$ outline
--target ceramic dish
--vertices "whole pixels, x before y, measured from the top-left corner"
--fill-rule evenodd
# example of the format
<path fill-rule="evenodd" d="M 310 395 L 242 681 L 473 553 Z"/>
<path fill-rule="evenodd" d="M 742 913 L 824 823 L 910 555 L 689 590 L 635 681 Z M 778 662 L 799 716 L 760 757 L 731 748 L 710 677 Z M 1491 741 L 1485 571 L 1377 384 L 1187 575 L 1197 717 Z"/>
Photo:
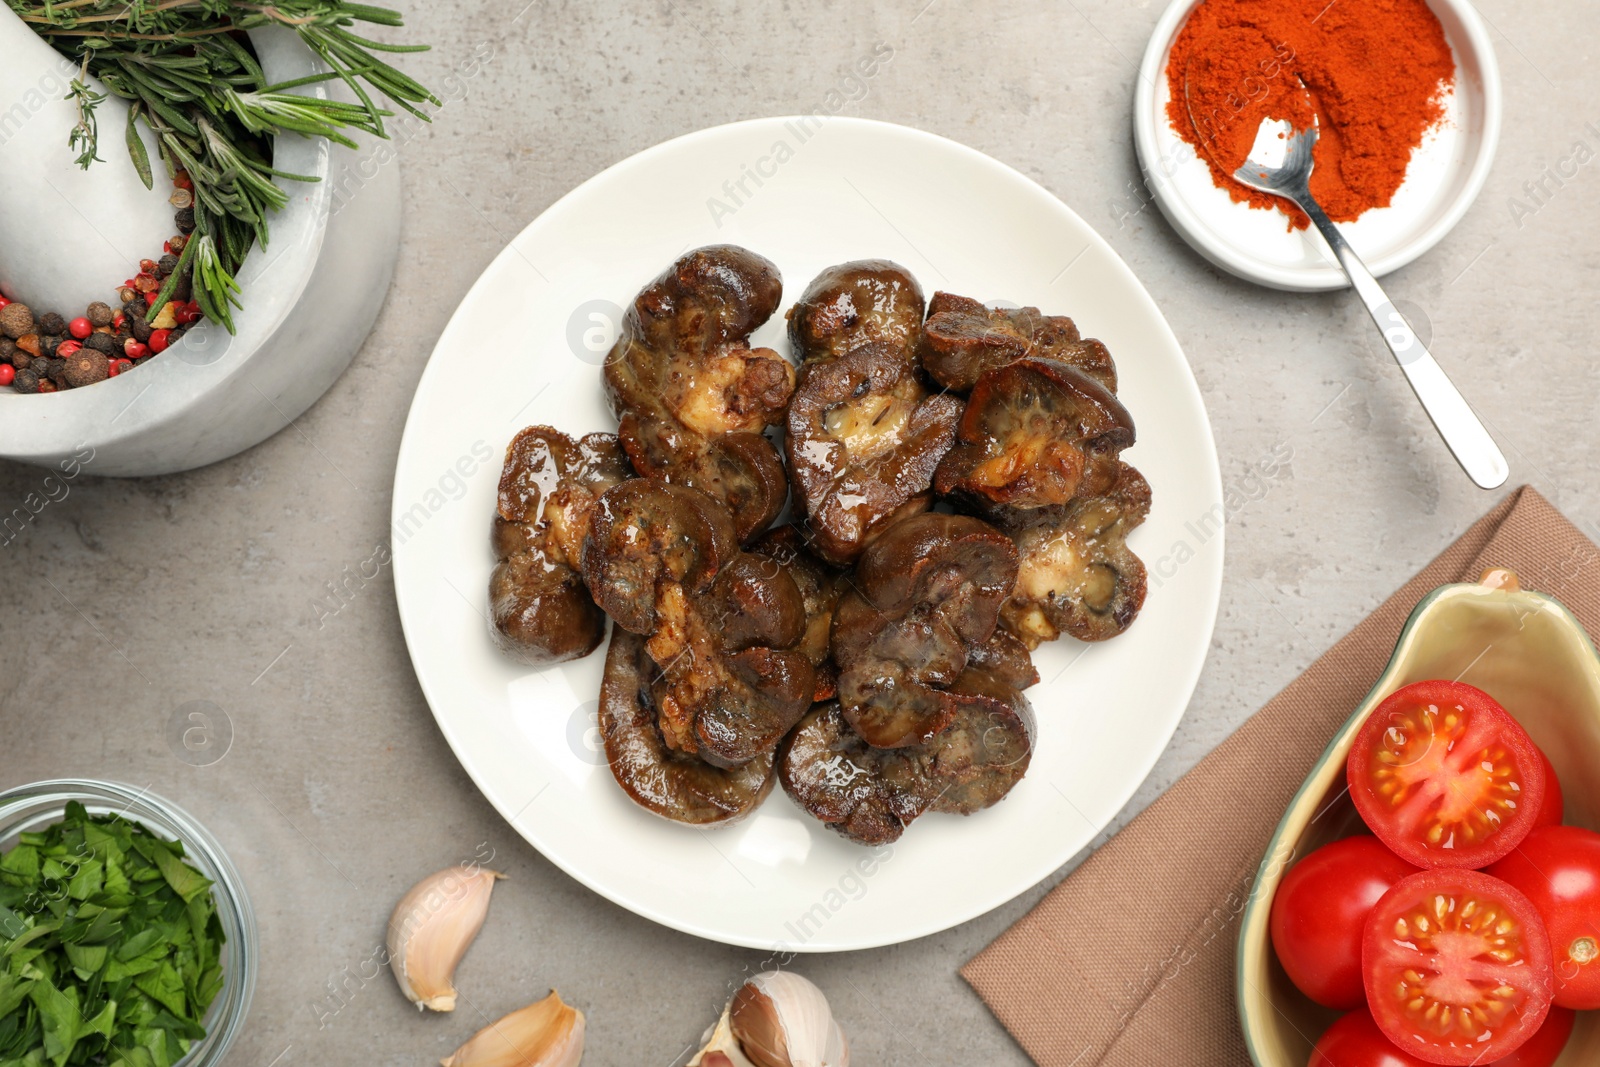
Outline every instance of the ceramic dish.
<path fill-rule="evenodd" d="M 237 454 L 285 428 L 332 386 L 362 345 L 383 303 L 398 255 L 400 208 L 398 167 L 392 146 L 358 134 L 361 151 L 289 134 L 275 139 L 273 163 L 279 170 L 315 177 L 309 182 L 275 179 L 291 198 L 273 217 L 270 245 L 253 247 L 238 273 L 243 307 L 236 310 L 234 335 L 215 322 L 202 321 L 156 359 L 128 374 L 84 388 L 28 396 L 0 387 L 0 458 L 105 476 L 148 476 L 197 468 Z M 249 36 L 268 79 L 285 83 L 317 72 L 320 63 L 289 29 L 253 30 Z M 316 83 L 299 90 L 310 95 L 338 97 L 343 90 Z M 106 151 L 123 151 L 120 137 Z"/>
<path fill-rule="evenodd" d="M 1183 714 L 1210 642 L 1222 572 L 1221 483 L 1207 418 L 1187 362 L 1153 301 L 1107 244 L 1059 200 L 1014 170 L 957 143 L 906 128 L 853 118 L 757 120 L 699 132 L 647 150 L 592 179 L 538 217 L 483 274 L 448 325 L 420 382 L 400 451 L 392 506 L 396 593 L 412 662 L 442 732 L 477 785 L 508 821 L 554 863 L 607 898 L 659 922 L 708 938 L 744 945 L 818 951 L 870 947 L 933 933 L 995 907 L 1049 874 L 1095 838 L 1143 780 Z M 542 670 L 515 665 L 492 646 L 486 614 L 490 523 L 505 444 L 524 425 L 547 422 L 573 434 L 615 428 L 602 396 L 600 370 L 622 309 L 642 286 L 687 249 L 715 242 L 737 242 L 774 260 L 784 276 L 786 309 L 822 267 L 858 257 L 892 257 L 914 273 L 929 293 L 938 288 L 1070 314 L 1117 357 L 1121 396 L 1138 423 L 1139 443 L 1126 454 L 1154 486 L 1154 511 L 1130 542 L 1151 566 L 1151 590 L 1142 615 L 1126 634 L 1094 648 L 1063 639 L 1036 656 L 1043 683 L 1031 692 L 1041 734 L 1029 774 L 1001 805 L 972 817 L 925 816 L 894 846 L 870 850 L 847 842 L 797 810 L 779 789 L 745 822 L 705 832 L 666 822 L 633 805 L 615 783 L 594 740 L 602 655 Z M 781 313 L 754 335 L 754 343 L 789 351 Z"/>
<path fill-rule="evenodd" d="M 1364 830 L 1345 789 L 1345 764 L 1354 737 L 1372 709 L 1388 694 L 1412 682 L 1436 678 L 1456 679 L 1483 689 L 1510 711 L 1551 759 L 1564 786 L 1567 824 L 1600 829 L 1600 657 L 1578 621 L 1553 598 L 1519 589 L 1513 574 L 1496 570 L 1485 583 L 1445 585 L 1422 600 L 1411 615 L 1389 663 L 1364 702 L 1335 737 L 1285 813 L 1268 848 L 1243 916 L 1237 954 L 1237 998 L 1245 1038 L 1255 1067 L 1305 1067 L 1315 1042 L 1340 1014 L 1314 1004 L 1295 989 L 1273 953 L 1268 929 L 1271 903 L 1281 878 L 1297 859 L 1329 842 Z M 1579 1013 L 1574 1033 L 1557 1066 L 1574 1067 L 1600 1059 L 1600 1013 Z"/>
<path fill-rule="evenodd" d="M 146 790 L 108 781 L 62 779 L 29 784 L 0 792 L 0 851 L 10 850 L 21 832 L 38 831 L 61 820 L 70 801 L 80 801 L 90 814 L 117 814 L 140 823 L 156 835 L 183 843 L 187 861 L 212 881 L 218 917 L 227 940 L 222 947 L 223 986 L 203 1021 L 207 1033 L 174 1067 L 215 1067 L 223 1063 L 243 1028 L 255 989 L 259 952 L 256 918 L 238 872 L 218 841 L 184 809 Z"/>
<path fill-rule="evenodd" d="M 1174 0 L 1157 24 L 1141 63 L 1134 108 L 1135 144 L 1150 196 L 1180 235 L 1205 258 L 1237 276 L 1274 288 L 1293 291 L 1327 291 L 1348 287 L 1347 279 L 1318 235 L 1311 231 L 1288 231 L 1284 215 L 1233 202 L 1213 181 L 1206 163 L 1172 129 L 1165 110 L 1173 92 L 1165 73 L 1169 51 L 1189 14 L 1202 0 Z M 1437 244 L 1462 217 L 1483 187 L 1495 154 L 1501 123 L 1502 102 L 1499 70 L 1487 30 L 1469 0 L 1427 0 L 1439 18 L 1456 58 L 1457 77 L 1443 126 L 1428 136 L 1415 154 L 1406 179 L 1389 208 L 1370 211 L 1340 228 L 1375 275 L 1381 276 L 1413 261 Z"/>

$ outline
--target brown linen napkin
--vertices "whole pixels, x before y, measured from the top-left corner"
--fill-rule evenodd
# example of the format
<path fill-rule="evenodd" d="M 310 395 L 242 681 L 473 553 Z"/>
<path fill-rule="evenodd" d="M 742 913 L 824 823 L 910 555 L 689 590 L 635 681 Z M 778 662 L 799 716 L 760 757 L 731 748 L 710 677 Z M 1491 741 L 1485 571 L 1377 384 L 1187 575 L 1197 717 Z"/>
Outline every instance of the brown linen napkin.
<path fill-rule="evenodd" d="M 1526 486 L 1508 496 L 1042 900 L 1038 906 L 965 966 L 961 973 L 1040 1067 L 1123 1067 L 1127 1065 L 1246 1065 L 1249 1061 L 1239 1029 L 1234 994 L 1234 954 L 1238 923 L 1257 866 L 1280 816 L 1334 732 L 1361 700 L 1388 660 L 1405 620 L 1419 600 L 1438 585 L 1476 579 L 1490 565 L 1513 568 L 1526 586 L 1560 599 L 1593 635 L 1600 626 L 1600 551 L 1536 491 Z"/>

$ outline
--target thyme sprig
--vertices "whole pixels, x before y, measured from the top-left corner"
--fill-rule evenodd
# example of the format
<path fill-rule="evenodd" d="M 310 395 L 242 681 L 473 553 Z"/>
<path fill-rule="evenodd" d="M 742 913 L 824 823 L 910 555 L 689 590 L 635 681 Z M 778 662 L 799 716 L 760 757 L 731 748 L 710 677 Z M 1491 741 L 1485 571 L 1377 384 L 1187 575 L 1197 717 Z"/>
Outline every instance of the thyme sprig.
<path fill-rule="evenodd" d="M 290 199 L 274 180 L 315 181 L 314 177 L 285 172 L 271 166 L 272 138 L 283 131 L 324 138 L 353 148 L 348 129 L 387 137 L 384 119 L 393 115 L 377 97 L 425 121 L 430 117 L 419 105 L 441 103 L 427 88 L 385 61 L 381 55 L 427 50 L 423 45 L 394 45 L 360 36 L 350 29 L 357 23 L 399 28 L 403 20 L 394 10 L 341 0 L 277 0 L 271 4 L 229 0 L 5 0 L 11 9 L 54 47 L 131 105 L 125 143 L 141 179 L 153 189 L 154 173 L 138 124 L 152 131 L 168 172 L 186 171 L 193 185 L 195 230 L 182 255 L 192 272 L 193 294 L 203 313 L 233 330 L 232 308 L 242 306 L 234 276 L 254 243 L 267 244 L 269 218 Z M 270 85 L 243 36 L 245 31 L 277 25 L 292 30 L 328 69 L 324 73 Z M 79 120 L 68 138 L 79 165 L 87 167 L 99 158 L 95 108 L 102 98 L 79 77 L 68 96 L 78 104 Z M 350 88 L 356 103 L 298 95 L 294 90 L 336 79 Z M 182 270 L 173 272 L 159 299 L 168 299 Z"/>

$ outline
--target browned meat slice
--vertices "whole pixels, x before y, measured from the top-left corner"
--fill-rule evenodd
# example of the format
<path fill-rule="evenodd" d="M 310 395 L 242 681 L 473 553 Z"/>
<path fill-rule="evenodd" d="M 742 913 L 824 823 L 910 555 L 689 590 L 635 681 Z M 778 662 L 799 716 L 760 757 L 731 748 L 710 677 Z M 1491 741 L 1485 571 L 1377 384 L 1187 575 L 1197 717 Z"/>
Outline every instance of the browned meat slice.
<path fill-rule="evenodd" d="M 1029 648 L 1008 631 L 997 626 L 988 641 L 972 649 L 968 658 L 968 670 L 980 670 L 1013 689 L 1025 690 L 1039 683 L 1039 675 L 1032 661 Z"/>
<path fill-rule="evenodd" d="M 927 394 L 912 366 L 887 345 L 869 344 L 827 361 L 809 365 L 788 411 L 786 450 L 794 483 L 799 524 L 814 552 L 840 567 L 852 564 L 872 538 L 901 517 L 926 510 L 931 499 L 930 487 L 936 467 L 952 445 L 963 405 L 953 396 Z"/>
<path fill-rule="evenodd" d="M 1078 329 L 1068 316 L 1045 316 L 1036 308 L 989 308 L 976 300 L 938 291 L 929 305 L 920 358 L 925 371 L 943 387 L 960 392 L 970 390 L 984 372 L 1026 358 L 1050 359 L 1069 365 L 1093 377 L 1113 393 L 1117 386 L 1115 366 L 1105 345 L 1098 340 L 1081 338 Z"/>
<path fill-rule="evenodd" d="M 698 490 L 642 479 L 619 485 L 596 504 L 584 553 L 584 571 L 597 602 L 621 628 L 648 637 L 646 648 L 661 672 L 652 687 L 659 728 L 668 747 L 722 767 L 735 767 L 769 754 L 806 709 L 815 691 L 814 667 L 798 647 L 806 628 L 806 606 L 793 577 L 767 559 L 738 550 L 727 509 Z"/>
<path fill-rule="evenodd" d="M 1073 502 L 1063 518 L 1015 533 L 1020 562 L 1015 591 L 1002 610 L 1003 625 L 1031 649 L 1064 633 L 1085 641 L 1102 641 L 1118 635 L 1131 625 L 1144 602 L 1147 585 L 1146 567 L 1125 543 L 1129 533 L 1147 518 L 1151 501 L 1150 485 L 1134 467 L 1122 462 L 1115 485 L 1106 494 Z"/>
<path fill-rule="evenodd" d="M 837 692 L 837 668 L 831 659 L 830 640 L 833 615 L 839 598 L 846 586 L 845 574 L 827 564 L 808 552 L 798 530 L 791 524 L 773 529 L 756 541 L 749 551 L 769 560 L 771 565 L 787 572 L 800 591 L 805 610 L 805 631 L 797 646 L 816 671 L 816 686 L 812 700 L 818 702 L 833 699 Z"/>
<path fill-rule="evenodd" d="M 607 655 L 599 709 L 599 723 L 608 763 L 617 782 L 636 803 L 655 814 L 677 822 L 698 825 L 724 824 L 736 820 L 755 808 L 771 790 L 773 781 L 771 753 L 731 770 L 718 768 L 667 747 L 658 729 L 656 709 L 652 706 L 651 689 L 657 668 L 645 649 L 644 638 L 615 627 Z"/>
<path fill-rule="evenodd" d="M 984 372 L 972 390 L 957 432 L 957 443 L 943 459 L 933 481 L 938 492 L 1006 527 L 1016 529 L 1058 516 L 1072 499 L 1105 494 L 1116 480 L 1120 453 L 1135 442 L 1134 424 L 1123 405 L 1097 381 L 1068 366 L 1048 360 L 1024 359 Z"/>
<path fill-rule="evenodd" d="M 831 644 L 834 659 L 840 668 L 839 694 L 844 713 L 861 738 L 878 748 L 925 744 L 952 722 L 958 704 L 947 691 L 966 668 L 972 650 L 990 640 L 1002 602 L 1011 594 L 1017 576 L 1017 552 L 1009 537 L 971 516 L 926 513 L 899 520 L 866 549 L 835 612 Z"/>
<path fill-rule="evenodd" d="M 772 316 L 781 298 L 782 283 L 776 268 L 768 260 L 736 246 L 719 245 L 688 252 L 640 293 L 625 316 L 618 341 L 607 359 L 603 377 L 610 406 L 619 420 L 619 437 L 634 467 L 643 476 L 699 489 L 729 507 L 742 540 L 768 527 L 782 506 L 788 489 L 781 459 L 762 431 L 782 420 L 794 383 L 793 367 L 773 350 L 749 347 L 749 334 Z"/>
<path fill-rule="evenodd" d="M 859 260 L 828 267 L 814 279 L 788 314 L 790 340 L 806 364 L 841 356 L 867 344 L 885 345 L 906 362 L 914 359 L 923 320 L 924 296 L 916 280 L 902 266 L 886 260 Z"/>
<path fill-rule="evenodd" d="M 632 473 L 613 434 L 593 434 L 578 440 L 547 426 L 529 426 L 517 434 L 508 447 L 500 481 L 491 541 L 498 561 L 490 577 L 489 596 L 494 638 L 503 651 L 523 663 L 541 665 L 582 657 L 597 647 L 604 633 L 605 617 L 590 598 L 580 575 L 582 544 L 597 497 Z"/>
<path fill-rule="evenodd" d="M 817 705 L 785 740 L 778 754 L 778 774 L 787 793 L 800 807 L 845 837 L 868 845 L 896 841 L 912 821 L 927 811 L 970 814 L 1002 800 L 1026 772 L 1033 750 L 1034 722 L 1031 706 L 1019 692 L 981 671 L 969 669 L 950 690 L 958 711 L 947 728 L 927 744 L 891 749 L 872 748 L 855 733 L 837 703 Z"/>

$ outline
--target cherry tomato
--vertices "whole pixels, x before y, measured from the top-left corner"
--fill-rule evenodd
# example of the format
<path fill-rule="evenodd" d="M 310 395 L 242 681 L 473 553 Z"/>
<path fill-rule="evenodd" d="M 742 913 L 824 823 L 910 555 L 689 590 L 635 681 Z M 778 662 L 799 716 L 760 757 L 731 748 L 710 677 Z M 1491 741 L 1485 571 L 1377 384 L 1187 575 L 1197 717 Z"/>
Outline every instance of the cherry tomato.
<path fill-rule="evenodd" d="M 1400 1050 L 1383 1034 L 1366 1010 L 1358 1010 L 1344 1016 L 1325 1032 L 1312 1055 L 1307 1067 L 1433 1067 L 1426 1062 Z M 1545 1022 L 1536 1034 L 1517 1050 L 1485 1067 L 1550 1067 L 1559 1058 L 1570 1038 L 1576 1016 L 1570 1009 L 1552 1008 Z"/>
<path fill-rule="evenodd" d="M 1543 1025 L 1536 1034 L 1517 1050 L 1504 1058 L 1494 1061 L 1488 1067 L 1551 1067 L 1564 1050 L 1571 1036 L 1577 1014 L 1568 1008 L 1552 1007 Z"/>
<path fill-rule="evenodd" d="M 1397 883 L 1372 909 L 1363 939 L 1363 969 L 1369 1007 L 1380 1030 L 1401 1049 L 1429 1062 L 1446 1065 L 1473 1065 L 1492 1062 L 1517 1050 L 1538 1032 L 1550 1007 L 1553 983 L 1550 941 L 1538 911 L 1525 895 L 1505 882 L 1480 872 L 1442 868 L 1420 872 Z"/>
<path fill-rule="evenodd" d="M 1283 879 L 1273 900 L 1269 926 L 1276 955 L 1296 987 L 1317 1003 L 1340 1010 L 1352 1010 L 1366 1003 L 1361 966 L 1362 939 L 1367 917 L 1378 900 L 1398 881 L 1419 869 L 1396 856 L 1374 837 L 1363 835 L 1333 842 L 1311 853 L 1292 868 Z"/>
<path fill-rule="evenodd" d="M 1395 1047 L 1377 1026 L 1367 1010 L 1357 1010 L 1341 1017 L 1325 1032 L 1317 1043 L 1308 1063 L 1308 1067 L 1432 1067 L 1428 1063 L 1405 1053 Z"/>
<path fill-rule="evenodd" d="M 1528 834 L 1544 800 L 1546 777 L 1540 753 L 1521 726 L 1486 693 L 1465 684 L 1441 680 L 1414 683 L 1394 692 L 1374 710 L 1356 736 L 1346 765 L 1351 797 L 1366 823 L 1397 855 L 1419 867 L 1481 868 L 1502 858 Z"/>
<path fill-rule="evenodd" d="M 1540 755 L 1543 760 L 1546 772 L 1546 786 L 1544 800 L 1533 823 L 1535 829 L 1545 826 L 1561 825 L 1564 817 L 1564 797 L 1562 788 L 1554 768 L 1547 756 L 1541 750 Z"/>
<path fill-rule="evenodd" d="M 1515 851 L 1487 871 L 1524 893 L 1542 917 L 1553 947 L 1556 1005 L 1578 1009 L 1600 1008 L 1600 834 L 1577 827 L 1556 826 L 1542 828 L 1529 835 Z"/>

